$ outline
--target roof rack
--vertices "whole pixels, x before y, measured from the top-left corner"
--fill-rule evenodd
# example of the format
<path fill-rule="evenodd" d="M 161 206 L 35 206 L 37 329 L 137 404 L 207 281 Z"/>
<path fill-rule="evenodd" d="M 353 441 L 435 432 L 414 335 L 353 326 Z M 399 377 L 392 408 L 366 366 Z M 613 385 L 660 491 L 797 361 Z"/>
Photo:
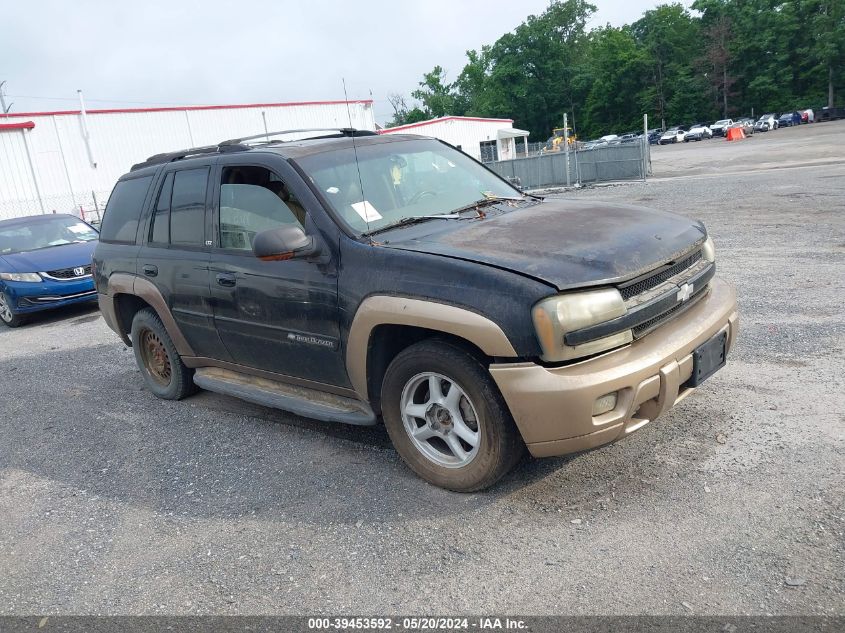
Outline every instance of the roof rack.
<path fill-rule="evenodd" d="M 159 164 L 171 162 L 191 157 L 208 154 L 225 153 L 249 150 L 250 146 L 233 144 L 225 145 L 216 145 L 184 149 L 172 152 L 158 154 L 151 156 L 141 163 L 136 164 L 131 167 L 130 171 L 134 171 L 143 168 Z"/>
<path fill-rule="evenodd" d="M 317 138 L 347 137 L 352 137 L 377 135 L 377 133 L 369 130 L 360 130 L 353 128 L 336 128 L 329 127 L 325 128 L 312 128 L 285 130 L 273 132 L 267 132 L 240 138 L 224 141 L 219 145 L 234 145 L 241 144 L 245 142 L 260 139 L 268 139 L 271 137 L 284 135 L 321 132 L 338 132 L 338 134 L 318 137 Z M 300 140 L 308 140 L 306 139 L 297 139 Z"/>
<path fill-rule="evenodd" d="M 235 139 L 226 140 L 214 145 L 191 148 L 170 152 L 158 154 L 151 156 L 144 161 L 133 165 L 129 171 L 133 171 L 158 164 L 167 163 L 191 157 L 212 154 L 246 151 L 260 144 L 246 144 L 245 142 L 260 139 L 266 139 L 268 144 L 284 142 L 279 140 L 269 141 L 270 137 L 292 134 L 297 134 L 319 132 L 338 132 L 334 134 L 308 138 L 314 139 L 321 138 L 332 138 L 370 136 L 378 134 L 368 130 L 360 130 L 353 128 L 307 128 L 263 133 Z"/>

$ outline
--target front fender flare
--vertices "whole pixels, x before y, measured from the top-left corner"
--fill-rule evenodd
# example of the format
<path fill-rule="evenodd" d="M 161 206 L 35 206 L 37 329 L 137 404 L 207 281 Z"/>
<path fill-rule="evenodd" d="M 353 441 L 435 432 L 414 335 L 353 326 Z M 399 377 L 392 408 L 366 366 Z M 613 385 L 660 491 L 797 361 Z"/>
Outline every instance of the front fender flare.
<path fill-rule="evenodd" d="M 517 353 L 501 328 L 495 323 L 486 317 L 466 309 L 433 301 L 393 296 L 375 295 L 366 298 L 359 306 L 351 325 L 346 348 L 346 367 L 352 387 L 362 400 L 369 401 L 367 374 L 367 363 L 370 340 L 373 329 L 380 325 L 405 325 L 424 328 L 457 336 L 472 343 L 488 356 L 505 357 L 516 357 Z"/>

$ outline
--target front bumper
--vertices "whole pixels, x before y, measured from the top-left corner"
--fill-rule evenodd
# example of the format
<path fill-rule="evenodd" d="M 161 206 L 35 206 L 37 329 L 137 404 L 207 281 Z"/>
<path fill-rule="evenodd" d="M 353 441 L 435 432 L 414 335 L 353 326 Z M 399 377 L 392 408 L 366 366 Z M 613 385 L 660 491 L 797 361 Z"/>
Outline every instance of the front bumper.
<path fill-rule="evenodd" d="M 15 314 L 31 313 L 88 301 L 94 301 L 98 298 L 91 276 L 83 278 L 65 281 L 57 281 L 45 280 L 41 282 L 4 282 L 4 290 L 11 308 Z"/>
<path fill-rule="evenodd" d="M 621 438 L 654 420 L 695 390 L 686 386 L 693 369 L 692 352 L 700 345 L 723 330 L 728 333 L 727 350 L 733 348 L 738 330 L 735 292 L 726 282 L 714 277 L 707 296 L 680 316 L 626 347 L 582 362 L 557 368 L 547 368 L 534 363 L 492 364 L 490 371 L 500 390 L 531 454 L 536 457 L 560 455 L 592 448 Z M 598 416 L 591 415 L 596 398 L 618 391 L 617 405 L 613 410 Z"/>

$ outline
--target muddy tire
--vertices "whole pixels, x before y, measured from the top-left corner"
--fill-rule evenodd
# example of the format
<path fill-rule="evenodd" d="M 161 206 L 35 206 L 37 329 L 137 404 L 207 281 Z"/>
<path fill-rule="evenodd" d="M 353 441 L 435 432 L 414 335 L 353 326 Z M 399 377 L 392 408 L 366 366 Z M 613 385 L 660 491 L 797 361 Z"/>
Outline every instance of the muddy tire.
<path fill-rule="evenodd" d="M 382 411 L 385 425 L 395 448 L 406 463 L 417 475 L 436 486 L 460 492 L 478 491 L 491 486 L 509 471 L 525 453 L 525 446 L 503 399 L 484 364 L 470 353 L 446 341 L 428 340 L 413 345 L 398 354 L 388 367 L 382 386 Z"/>
<path fill-rule="evenodd" d="M 184 365 L 172 341 L 157 314 L 151 309 L 147 308 L 139 311 L 132 320 L 131 339 L 137 364 L 148 388 L 159 398 L 170 400 L 179 400 L 194 393 L 197 389 L 193 382 L 193 371 Z"/>

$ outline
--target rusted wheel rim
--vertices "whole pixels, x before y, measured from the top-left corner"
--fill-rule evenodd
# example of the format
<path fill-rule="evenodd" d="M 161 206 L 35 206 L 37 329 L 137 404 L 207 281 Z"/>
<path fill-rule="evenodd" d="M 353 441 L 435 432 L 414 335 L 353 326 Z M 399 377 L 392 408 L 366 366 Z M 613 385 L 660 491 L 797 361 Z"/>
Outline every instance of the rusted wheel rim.
<path fill-rule="evenodd" d="M 171 380 L 172 370 L 170 360 L 166 349 L 162 340 L 156 333 L 148 329 L 142 331 L 140 338 L 140 349 L 144 364 L 151 378 L 158 384 L 162 386 L 168 386 Z"/>

